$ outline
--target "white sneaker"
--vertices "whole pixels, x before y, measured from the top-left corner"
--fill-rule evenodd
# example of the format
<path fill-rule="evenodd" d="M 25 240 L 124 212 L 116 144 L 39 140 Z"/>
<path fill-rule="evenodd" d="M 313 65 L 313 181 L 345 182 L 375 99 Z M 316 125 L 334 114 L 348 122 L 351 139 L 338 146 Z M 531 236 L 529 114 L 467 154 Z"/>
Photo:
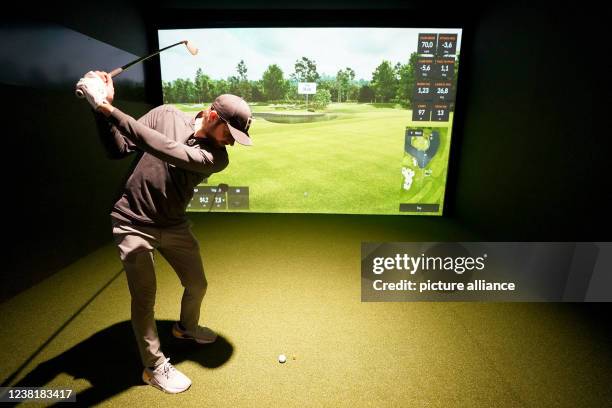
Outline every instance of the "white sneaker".
<path fill-rule="evenodd" d="M 217 334 L 212 330 L 207 327 L 197 326 L 195 331 L 184 330 L 180 328 L 178 322 L 173 325 L 172 332 L 174 337 L 182 339 L 190 339 L 196 341 L 197 343 L 204 344 L 213 343 L 217 338 Z"/>
<path fill-rule="evenodd" d="M 143 372 L 143 381 L 167 393 L 179 393 L 187 390 L 191 385 L 191 380 L 169 363 L 169 357 L 164 362 L 158 365 L 155 369 L 145 368 Z"/>

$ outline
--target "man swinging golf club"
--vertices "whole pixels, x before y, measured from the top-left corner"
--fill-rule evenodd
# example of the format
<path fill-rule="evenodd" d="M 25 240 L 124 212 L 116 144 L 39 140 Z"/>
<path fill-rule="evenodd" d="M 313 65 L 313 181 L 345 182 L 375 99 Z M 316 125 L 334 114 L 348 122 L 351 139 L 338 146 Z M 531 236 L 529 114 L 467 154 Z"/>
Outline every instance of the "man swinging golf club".
<path fill-rule="evenodd" d="M 173 325 L 172 332 L 175 337 L 204 344 L 214 342 L 218 336 L 213 330 L 199 325 L 200 309 L 207 287 L 199 245 L 191 230 L 191 223 L 186 217 L 185 210 L 193 195 L 194 188 L 205 178 L 226 168 L 229 162 L 226 147 L 237 142 L 244 145 L 252 145 L 248 132 L 252 117 L 248 104 L 238 96 L 227 94 L 217 97 L 210 107 L 192 117 L 167 104 L 153 109 L 137 120 L 113 107 L 114 89 L 111 75 L 105 72 L 89 71 L 77 84 L 77 89 L 83 94 L 94 110 L 101 140 L 110 159 L 119 159 L 136 152 L 140 155 L 127 181 L 120 197 L 115 203 L 111 211 L 113 234 L 126 274 L 131 297 L 131 321 L 144 368 L 143 381 L 169 393 L 176 393 L 188 390 L 192 381 L 171 365 L 168 358 L 162 353 L 154 316 L 156 282 L 153 251 L 158 250 L 176 272 L 184 289 L 181 304 L 180 320 Z"/>

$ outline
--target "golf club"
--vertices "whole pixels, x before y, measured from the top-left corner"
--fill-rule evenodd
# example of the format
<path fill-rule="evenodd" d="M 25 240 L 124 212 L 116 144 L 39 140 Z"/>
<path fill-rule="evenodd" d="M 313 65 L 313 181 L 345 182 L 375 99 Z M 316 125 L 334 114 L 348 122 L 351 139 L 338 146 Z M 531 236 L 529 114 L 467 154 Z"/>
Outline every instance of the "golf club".
<path fill-rule="evenodd" d="M 184 40 L 179 42 L 163 48 L 151 54 L 137 59 L 121 67 L 115 69 L 110 72 L 110 76 L 114 77 L 118 75 L 132 66 L 136 64 L 146 60 L 168 49 L 184 43 L 190 53 L 195 56 L 198 52 L 198 48 L 194 44 L 187 40 Z M 84 93 L 78 88 L 75 92 L 76 96 L 80 98 L 84 98 Z"/>

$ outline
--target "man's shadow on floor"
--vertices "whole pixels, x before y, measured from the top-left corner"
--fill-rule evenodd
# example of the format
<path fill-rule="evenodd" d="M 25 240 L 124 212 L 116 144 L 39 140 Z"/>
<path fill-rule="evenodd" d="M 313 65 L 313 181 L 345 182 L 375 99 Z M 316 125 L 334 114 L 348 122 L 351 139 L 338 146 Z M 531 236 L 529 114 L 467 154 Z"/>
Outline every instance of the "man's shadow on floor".
<path fill-rule="evenodd" d="M 61 373 L 65 373 L 77 379 L 84 378 L 91 384 L 90 388 L 76 395 L 78 406 L 92 406 L 123 392 L 134 386 L 143 385 L 142 376 L 143 369 L 130 321 L 125 321 L 113 325 L 95 334 L 56 357 L 40 364 L 13 387 L 43 387 Z M 214 343 L 202 345 L 193 341 L 177 339 L 172 336 L 171 331 L 174 321 L 162 320 L 156 322 L 161 343 L 161 350 L 174 366 L 184 361 L 194 361 L 206 368 L 216 368 L 227 362 L 233 353 L 233 345 L 220 335 Z M 151 388 L 152 392 L 159 392 Z"/>

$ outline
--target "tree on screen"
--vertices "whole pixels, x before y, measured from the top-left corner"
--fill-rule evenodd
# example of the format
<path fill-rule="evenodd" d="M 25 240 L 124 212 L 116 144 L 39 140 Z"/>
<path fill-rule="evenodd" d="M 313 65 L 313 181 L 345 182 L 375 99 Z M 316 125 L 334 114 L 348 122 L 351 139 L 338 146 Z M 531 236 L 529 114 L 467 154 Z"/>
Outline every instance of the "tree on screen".
<path fill-rule="evenodd" d="M 247 100 L 251 100 L 252 92 L 252 88 L 247 77 L 247 68 L 244 60 L 240 60 L 240 61 L 236 67 L 236 71 L 238 71 L 238 85 L 235 94 Z"/>
<path fill-rule="evenodd" d="M 339 70 L 336 76 L 336 85 L 338 90 L 337 97 L 337 102 L 340 103 L 342 98 L 342 90 L 346 83 L 347 85 L 348 83 L 348 79 L 347 75 L 343 70 Z"/>
<path fill-rule="evenodd" d="M 202 69 L 198 68 L 196 72 L 195 83 L 196 93 L 197 97 L 196 99 L 197 103 L 201 103 L 210 101 L 214 98 L 212 94 L 213 89 L 213 85 L 211 81 L 210 77 L 204 74 Z"/>
<path fill-rule="evenodd" d="M 417 65 L 418 54 L 415 52 L 410 55 L 408 63 L 403 65 L 400 64 L 398 71 L 399 82 L 397 92 L 397 96 L 396 98 L 401 105 L 405 107 L 412 107 L 412 91 L 414 88 L 416 80 L 415 71 L 416 63 Z"/>
<path fill-rule="evenodd" d="M 359 88 L 358 97 L 357 95 L 358 102 L 363 103 L 370 103 L 374 102 L 375 98 L 375 94 L 373 89 L 369 86 L 368 85 L 364 85 Z"/>
<path fill-rule="evenodd" d="M 174 97 L 173 92 L 174 94 L 174 89 L 171 82 L 168 82 L 162 81 L 163 98 L 163 102 L 167 104 L 168 103 L 173 103 L 174 101 Z"/>
<path fill-rule="evenodd" d="M 459 62 L 460 56 L 461 55 L 457 54 L 455 59 L 454 72 L 453 81 L 452 81 L 454 89 L 457 89 L 457 84 L 458 74 Z"/>
<path fill-rule="evenodd" d="M 313 109 L 325 109 L 331 102 L 331 95 L 328 89 L 317 89 L 316 93 L 313 98 L 312 105 Z"/>
<path fill-rule="evenodd" d="M 184 90 L 185 88 L 184 95 L 184 99 L 190 102 L 195 102 L 197 99 L 197 91 L 195 85 L 191 80 L 192 79 L 186 79 L 184 82 Z"/>
<path fill-rule="evenodd" d="M 264 73 L 262 78 L 264 95 L 267 100 L 279 100 L 284 98 L 286 89 L 285 82 L 283 78 L 283 73 L 279 66 L 275 64 L 270 65 Z"/>
<path fill-rule="evenodd" d="M 244 60 L 240 60 L 240 61 L 237 66 L 237 70 L 241 81 L 247 81 L 247 70 Z"/>
<path fill-rule="evenodd" d="M 164 100 L 166 103 L 189 102 L 196 102 L 198 98 L 198 93 L 195 84 L 189 79 L 184 79 L 180 78 L 170 83 L 163 83 L 164 96 Z"/>
<path fill-rule="evenodd" d="M 337 74 L 336 79 L 338 90 L 338 102 L 342 102 L 342 96 L 344 95 L 346 101 L 348 98 L 348 93 L 350 82 L 354 80 L 355 76 L 355 73 L 353 69 L 348 67 L 344 70 L 339 70 Z M 344 90 L 347 93 L 343 93 Z"/>
<path fill-rule="evenodd" d="M 226 80 L 221 79 L 214 82 L 214 90 L 213 94 L 216 96 L 227 93 L 229 93 L 229 84 Z"/>
<path fill-rule="evenodd" d="M 396 77 L 396 73 L 390 62 L 385 60 L 376 68 L 372 75 L 372 79 L 371 86 L 374 91 L 377 102 L 387 102 L 396 96 L 398 81 Z"/>
<path fill-rule="evenodd" d="M 238 86 L 237 90 L 235 94 L 241 97 L 246 100 L 251 100 L 252 98 L 252 88 L 250 83 L 246 81 L 241 81 L 238 85 Z"/>
<path fill-rule="evenodd" d="M 317 82 L 317 90 L 322 89 L 328 90 L 330 93 L 332 101 L 337 99 L 338 92 L 336 78 L 333 76 L 325 75 L 327 76 L 321 76 Z"/>
<path fill-rule="evenodd" d="M 238 76 L 232 76 L 228 78 L 229 86 L 229 92 L 233 94 L 237 95 L 247 100 L 251 100 L 252 92 L 252 87 L 247 78 L 247 68 L 244 60 L 240 60 L 236 68 Z"/>
<path fill-rule="evenodd" d="M 263 80 L 258 80 L 260 81 L 255 81 L 251 82 L 251 100 L 255 102 L 258 102 L 265 101 L 265 97 L 263 87 Z"/>
<path fill-rule="evenodd" d="M 320 77 L 317 71 L 316 62 L 305 57 L 300 58 L 302 59 L 296 61 L 295 66 L 295 72 L 291 76 L 292 79 L 298 82 L 316 82 Z"/>
<path fill-rule="evenodd" d="M 236 76 L 229 76 L 227 80 L 229 87 L 229 93 L 233 94 L 237 94 L 238 92 L 239 85 L 240 81 L 238 77 Z"/>

